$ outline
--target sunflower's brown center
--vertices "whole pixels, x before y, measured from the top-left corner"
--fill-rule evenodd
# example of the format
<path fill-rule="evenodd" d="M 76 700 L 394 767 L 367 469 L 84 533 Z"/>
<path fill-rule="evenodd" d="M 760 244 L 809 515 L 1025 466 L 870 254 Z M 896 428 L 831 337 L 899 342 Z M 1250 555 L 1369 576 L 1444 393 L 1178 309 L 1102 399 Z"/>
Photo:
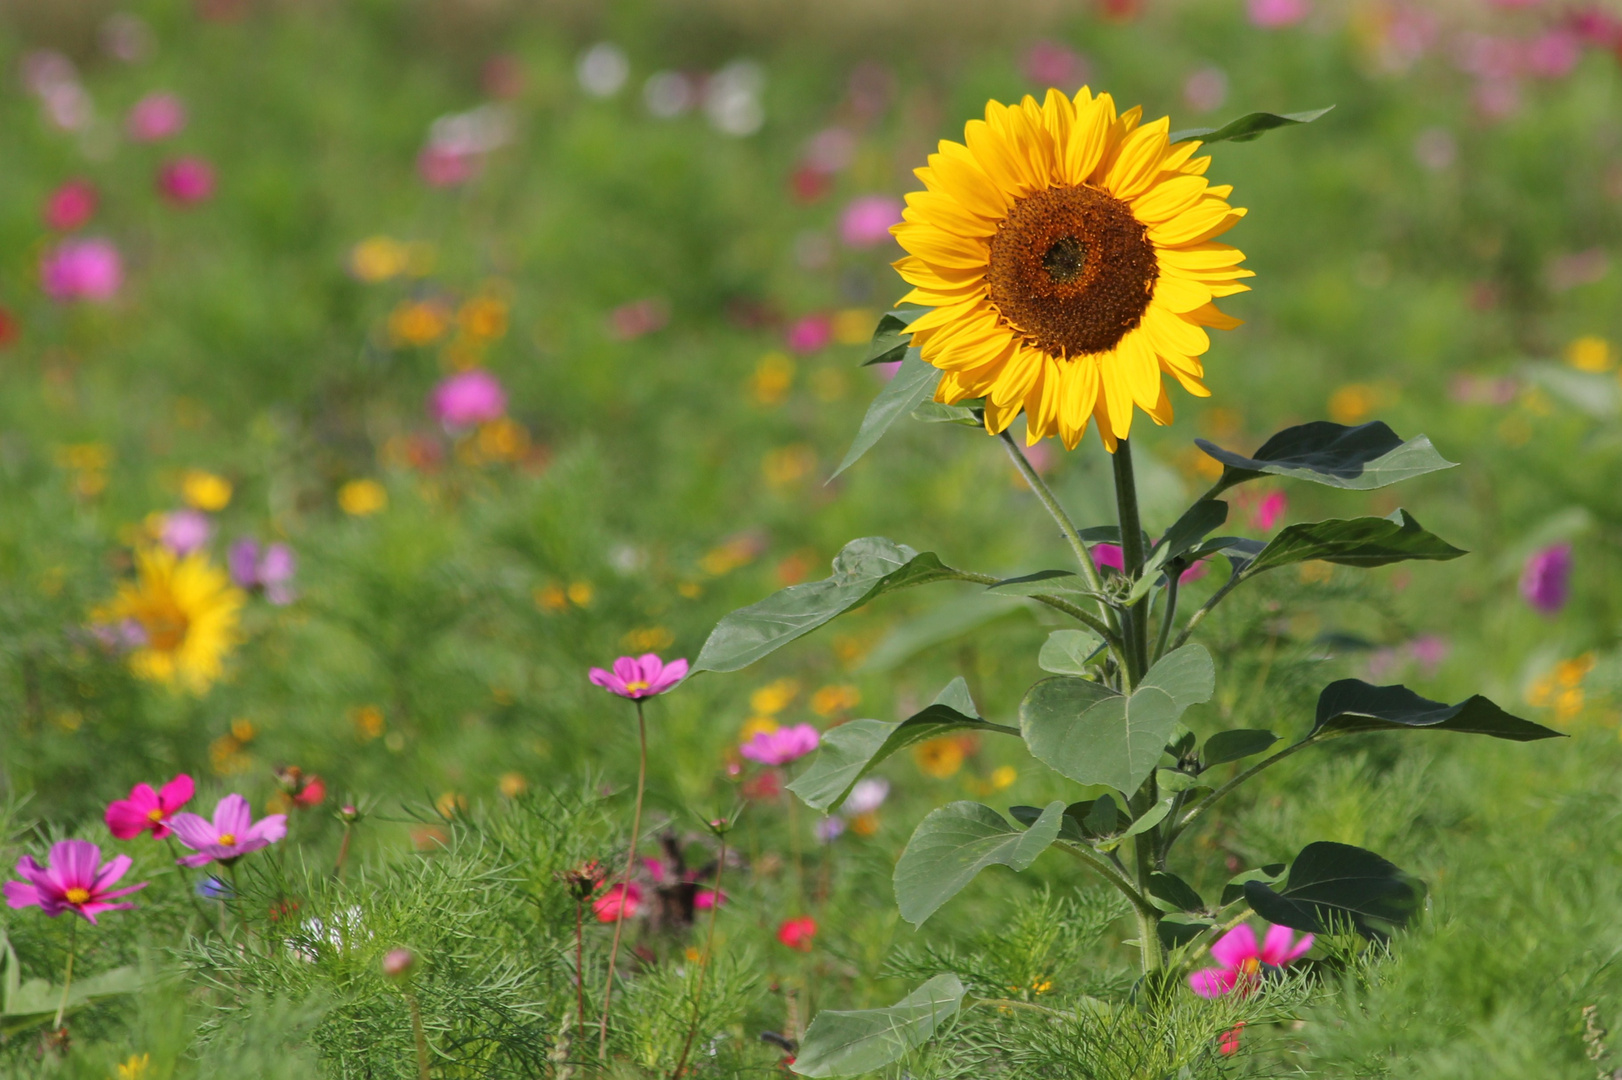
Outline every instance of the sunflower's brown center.
<path fill-rule="evenodd" d="M 1126 204 L 1090 187 L 1078 186 L 1044 190 L 1017 202 L 991 239 L 987 279 L 989 296 L 1010 324 L 1033 345 L 1056 357 L 1097 353 L 1110 349 L 1139 324 L 1150 301 L 1158 270 L 1153 244 Z"/>
<path fill-rule="evenodd" d="M 190 624 L 189 618 L 176 602 L 168 598 L 154 598 L 136 616 L 144 631 L 149 647 L 161 652 L 172 652 L 178 650 L 186 640 Z"/>

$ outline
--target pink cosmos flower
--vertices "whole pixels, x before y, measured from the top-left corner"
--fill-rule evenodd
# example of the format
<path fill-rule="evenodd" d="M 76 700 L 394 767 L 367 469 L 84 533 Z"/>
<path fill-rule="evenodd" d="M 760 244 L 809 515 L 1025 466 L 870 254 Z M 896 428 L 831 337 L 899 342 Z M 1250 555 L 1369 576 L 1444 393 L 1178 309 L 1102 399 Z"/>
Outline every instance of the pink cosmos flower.
<path fill-rule="evenodd" d="M 796 951 L 810 952 L 817 929 L 817 924 L 811 916 L 802 916 L 784 920 L 779 926 L 776 936 L 781 943 Z"/>
<path fill-rule="evenodd" d="M 1181 573 L 1178 580 L 1180 585 L 1197 581 L 1206 576 L 1210 568 L 1210 563 L 1205 559 L 1199 559 Z"/>
<path fill-rule="evenodd" d="M 1124 555 L 1120 545 L 1108 543 L 1100 543 L 1094 545 L 1090 550 L 1096 565 L 1100 568 L 1108 567 L 1124 574 Z"/>
<path fill-rule="evenodd" d="M 216 808 L 212 823 L 193 813 L 179 813 L 170 821 L 173 831 L 182 844 L 196 853 L 176 860 L 182 865 L 198 867 L 213 861 L 229 863 L 246 854 L 263 848 L 283 838 L 286 833 L 286 814 L 270 814 L 256 823 L 252 821 L 249 803 L 242 795 L 233 793 L 221 799 Z"/>
<path fill-rule="evenodd" d="M 487 370 L 475 368 L 448 376 L 436 386 L 429 399 L 428 408 L 431 415 L 447 427 L 463 428 L 498 419 L 505 413 L 507 405 L 506 394 L 499 380 Z"/>
<path fill-rule="evenodd" d="M 725 903 L 730 899 L 724 892 L 718 893 L 714 890 L 706 889 L 696 890 L 694 901 L 695 908 L 702 910 L 707 910 Z"/>
<path fill-rule="evenodd" d="M 176 812 L 194 796 L 194 781 L 189 775 L 183 773 L 176 776 L 156 792 L 146 783 L 135 784 L 127 799 L 114 801 L 106 808 L 105 821 L 113 836 L 119 839 L 131 839 L 143 832 L 150 832 L 155 839 L 164 839 L 172 833 L 169 822 Z"/>
<path fill-rule="evenodd" d="M 1287 510 L 1288 503 L 1286 495 L 1281 491 L 1274 491 L 1260 498 L 1251 508 L 1248 520 L 1250 527 L 1258 531 L 1266 532 L 1274 528 Z"/>
<path fill-rule="evenodd" d="M 599 922 L 608 923 L 616 922 L 623 918 L 633 918 L 639 909 L 642 899 L 642 890 L 639 884 L 633 882 L 612 886 L 593 901 L 593 910 Z"/>
<path fill-rule="evenodd" d="M 162 544 L 177 555 L 183 557 L 204 546 L 212 534 L 212 525 L 207 515 L 197 509 L 185 508 L 165 515 L 163 519 L 160 538 Z"/>
<path fill-rule="evenodd" d="M 131 139 L 141 142 L 150 142 L 162 140 L 178 134 L 186 125 L 186 111 L 179 98 L 171 93 L 157 92 L 145 96 L 132 107 L 126 119 L 126 131 Z"/>
<path fill-rule="evenodd" d="M 787 345 L 793 352 L 804 355 L 817 352 L 828 345 L 832 338 L 832 321 L 824 314 L 811 314 L 800 318 L 790 325 L 786 337 Z"/>
<path fill-rule="evenodd" d="M 175 159 L 165 164 L 158 174 L 157 186 L 161 194 L 174 204 L 185 207 L 198 204 L 210 198 L 215 191 L 216 179 L 214 168 L 206 161 L 193 155 Z"/>
<path fill-rule="evenodd" d="M 1570 598 L 1570 579 L 1573 563 L 1571 543 L 1559 543 L 1541 549 L 1531 555 L 1525 564 L 1519 584 L 1520 593 L 1525 601 L 1540 613 L 1551 616 L 1558 613 Z"/>
<path fill-rule="evenodd" d="M 1223 935 L 1209 950 L 1220 967 L 1198 970 L 1189 976 L 1189 984 L 1195 993 L 1206 998 L 1220 997 L 1236 990 L 1243 995 L 1260 979 L 1262 966 L 1281 967 L 1306 953 L 1313 946 L 1314 936 L 1307 933 L 1297 942 L 1293 930 L 1283 926 L 1271 926 L 1263 943 L 1259 948 L 1254 931 L 1247 924 L 1241 924 Z"/>
<path fill-rule="evenodd" d="M 65 240 L 46 250 L 40 264 L 42 286 L 49 297 L 59 302 L 86 301 L 104 302 L 114 298 L 121 284 L 122 266 L 118 251 L 109 240 L 95 238 Z"/>
<path fill-rule="evenodd" d="M 1088 82 L 1090 66 L 1085 58 L 1064 44 L 1050 40 L 1041 40 L 1032 44 L 1025 52 L 1022 67 L 1026 80 L 1038 87 L 1067 87 Z"/>
<path fill-rule="evenodd" d="M 738 750 L 742 756 L 766 765 L 782 766 L 802 757 L 818 747 L 820 739 L 817 729 L 811 725 L 803 723 L 770 732 L 758 732 Z"/>
<path fill-rule="evenodd" d="M 110 889 L 130 868 L 132 861 L 128 855 L 119 855 L 105 864 L 100 863 L 100 849 L 96 844 L 81 840 L 64 840 L 52 845 L 47 867 L 42 867 L 30 856 L 24 855 L 16 865 L 16 872 L 27 881 L 7 881 L 3 887 L 7 902 L 14 909 L 37 905 L 47 916 L 54 917 L 66 911 L 73 911 L 94 925 L 100 912 L 133 908 L 135 904 L 107 902 L 146 887 L 143 883 L 117 890 Z"/>
<path fill-rule="evenodd" d="M 430 144 L 421 151 L 417 159 L 418 174 L 429 186 L 441 188 L 458 186 L 470 180 L 479 172 L 481 161 L 479 156 L 451 147 Z"/>
<path fill-rule="evenodd" d="M 298 596 L 291 583 L 297 569 L 297 556 L 287 544 L 273 543 L 264 548 L 262 554 L 257 540 L 245 537 L 234 542 L 228 552 L 227 562 L 232 579 L 240 587 L 250 590 L 262 590 L 266 599 L 273 605 L 284 606 L 290 603 Z"/>
<path fill-rule="evenodd" d="M 842 241 L 850 248 L 870 248 L 891 240 L 890 228 L 902 222 L 903 205 L 900 199 L 885 195 L 863 195 L 855 198 L 847 204 L 840 217 L 839 230 Z"/>
<path fill-rule="evenodd" d="M 93 217 L 98 205 L 98 192 L 88 180 L 74 179 L 61 184 L 47 197 L 42 216 L 48 228 L 60 232 L 72 231 L 87 223 Z"/>
<path fill-rule="evenodd" d="M 590 668 L 589 679 L 593 684 L 621 697 L 634 700 L 655 696 L 673 688 L 687 675 L 689 665 L 686 659 L 678 659 L 666 664 L 655 654 L 650 653 L 637 657 L 623 656 L 615 660 L 612 671 L 601 668 Z"/>
<path fill-rule="evenodd" d="M 1575 32 L 1563 29 L 1552 29 L 1526 43 L 1524 57 L 1525 66 L 1532 75 L 1546 79 L 1559 79 L 1568 76 L 1580 61 L 1582 53 L 1582 40 Z"/>
<path fill-rule="evenodd" d="M 1247 13 L 1252 24 L 1265 29 L 1276 29 L 1302 22 L 1310 13 L 1309 0 L 1248 0 Z"/>

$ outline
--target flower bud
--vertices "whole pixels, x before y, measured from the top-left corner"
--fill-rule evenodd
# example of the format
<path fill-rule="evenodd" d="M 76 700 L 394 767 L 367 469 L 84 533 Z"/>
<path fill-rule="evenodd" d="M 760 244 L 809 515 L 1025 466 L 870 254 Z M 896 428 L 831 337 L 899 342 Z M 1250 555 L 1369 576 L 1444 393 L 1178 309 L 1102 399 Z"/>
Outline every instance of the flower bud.
<path fill-rule="evenodd" d="M 397 948 L 387 953 L 382 962 L 382 969 L 385 976 L 397 980 L 402 979 L 408 975 L 414 967 L 416 962 L 415 954 L 409 949 L 403 948 Z"/>

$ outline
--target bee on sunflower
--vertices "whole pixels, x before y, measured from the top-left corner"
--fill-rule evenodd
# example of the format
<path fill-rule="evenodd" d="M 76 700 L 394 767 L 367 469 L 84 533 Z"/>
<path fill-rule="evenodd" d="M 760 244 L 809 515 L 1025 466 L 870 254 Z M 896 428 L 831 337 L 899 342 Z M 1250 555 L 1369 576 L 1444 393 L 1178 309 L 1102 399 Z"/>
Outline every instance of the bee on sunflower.
<path fill-rule="evenodd" d="M 1174 413 L 1162 376 L 1169 373 L 1189 394 L 1206 397 L 1201 357 L 1210 346 L 1206 328 L 1231 329 L 1241 322 L 1217 309 L 1213 300 L 1247 290 L 1242 251 L 1216 240 L 1246 214 L 1228 203 L 1231 187 L 1206 181 L 1209 156 L 1195 157 L 1199 141 L 1170 142 L 1168 118 L 1141 125 L 1141 106 L 1118 115 L 1112 96 L 1081 89 L 1074 98 L 1050 89 L 1041 105 L 1028 95 L 1017 106 L 988 102 L 985 119 L 968 122 L 963 144 L 944 140 L 917 175 L 926 189 L 909 194 L 903 222 L 891 230 L 907 254 L 894 267 L 913 288 L 901 301 L 932 308 L 910 324 L 911 339 L 925 361 L 942 370 L 934 400 L 948 405 L 983 397 L 987 431 L 1000 435 L 1022 411 L 1026 416 L 1028 444 L 1056 435 L 1073 450 L 1092 420 L 1110 452 L 1129 435 L 1136 407 L 1164 426 Z"/>
<path fill-rule="evenodd" d="M 136 581 L 121 585 L 116 596 L 91 616 L 96 624 L 130 627 L 134 647 L 128 660 L 135 675 L 201 695 L 224 674 L 223 661 L 240 640 L 239 615 L 247 596 L 231 584 L 228 574 L 200 551 L 181 557 L 164 547 L 147 547 L 136 550 Z"/>

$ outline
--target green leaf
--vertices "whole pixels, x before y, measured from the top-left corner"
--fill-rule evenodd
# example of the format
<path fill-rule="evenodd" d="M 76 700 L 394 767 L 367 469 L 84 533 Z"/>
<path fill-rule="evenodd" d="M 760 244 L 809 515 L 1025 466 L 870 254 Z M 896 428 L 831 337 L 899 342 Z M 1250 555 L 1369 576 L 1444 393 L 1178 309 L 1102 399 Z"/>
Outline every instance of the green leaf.
<path fill-rule="evenodd" d="M 1219 500 L 1203 499 L 1193 504 L 1166 532 L 1149 556 L 1128 598 L 1128 603 L 1135 603 L 1148 594 L 1168 562 L 1185 554 L 1197 545 L 1211 532 L 1226 522 L 1229 510 L 1228 503 Z"/>
<path fill-rule="evenodd" d="M 983 426 L 983 418 L 972 408 L 961 405 L 950 405 L 928 400 L 913 409 L 910 415 L 915 420 L 932 423 L 953 423 L 965 426 L 978 428 Z"/>
<path fill-rule="evenodd" d="M 1327 841 L 1309 844 L 1294 860 L 1282 889 L 1276 890 L 1258 879 L 1244 883 L 1244 897 L 1257 914 L 1271 922 L 1305 932 L 1326 933 L 1349 924 L 1365 937 L 1382 940 L 1395 928 L 1404 926 L 1419 908 L 1425 893 L 1425 886 L 1376 853 L 1352 846 Z"/>
<path fill-rule="evenodd" d="M 1266 474 L 1294 477 L 1342 489 L 1367 490 L 1383 487 L 1407 479 L 1457 465 L 1442 458 L 1423 434 L 1404 443 L 1385 423 L 1376 421 L 1351 428 L 1321 420 L 1283 430 L 1272 436 L 1249 458 L 1200 439 L 1194 440 L 1201 449 L 1226 467 L 1212 494 Z"/>
<path fill-rule="evenodd" d="M 1170 911 L 1198 912 L 1205 910 L 1205 903 L 1197 891 L 1180 877 L 1170 872 L 1158 871 L 1150 873 L 1148 888 L 1150 896 L 1165 903 Z"/>
<path fill-rule="evenodd" d="M 806 1033 L 791 1069 L 796 1073 L 808 1077 L 850 1076 L 872 1072 L 893 1063 L 931 1038 L 941 1023 L 956 1014 L 966 991 L 958 976 L 948 973 L 933 977 L 895 1005 L 886 1008 L 851 1011 L 824 1010 L 818 1013 Z"/>
<path fill-rule="evenodd" d="M 1082 820 L 1084 832 L 1093 836 L 1106 836 L 1114 833 L 1118 827 L 1121 816 L 1120 809 L 1111 795 L 1105 794 L 1090 803 L 1089 809 Z"/>
<path fill-rule="evenodd" d="M 1225 886 L 1221 896 L 1221 905 L 1226 906 L 1244 897 L 1246 883 L 1250 881 L 1260 881 L 1269 885 L 1275 885 L 1285 872 L 1287 864 L 1278 863 L 1244 871 L 1232 877 Z"/>
<path fill-rule="evenodd" d="M 0 1020 L 0 1031 L 9 1036 L 53 1020 L 62 996 L 62 990 L 42 979 L 31 979 L 7 988 L 4 1013 Z M 71 1013 L 104 999 L 137 993 L 145 987 L 145 981 L 136 967 L 124 966 L 71 982 L 67 1002 L 67 1012 Z M 15 970 L 15 955 L 8 955 L 7 961 Z"/>
<path fill-rule="evenodd" d="M 1233 729 L 1214 734 L 1205 743 L 1202 754 L 1202 768 L 1208 768 L 1261 753 L 1278 741 L 1279 736 L 1270 731 L 1255 729 Z"/>
<path fill-rule="evenodd" d="M 1197 138 L 1207 145 L 1221 141 L 1242 142 L 1253 141 L 1268 131 L 1283 127 L 1310 123 L 1325 115 L 1336 106 L 1331 106 L 1322 109 L 1286 114 L 1276 114 L 1265 112 L 1255 112 L 1247 114 L 1218 128 L 1194 128 L 1181 130 L 1171 133 L 1168 140 L 1173 144 Z"/>
<path fill-rule="evenodd" d="M 862 457 L 885 433 L 896 420 L 908 414 L 932 396 L 942 374 L 941 370 L 925 362 L 917 349 L 909 347 L 901 364 L 894 376 L 879 392 L 865 414 L 853 443 L 829 480 L 834 479 Z"/>
<path fill-rule="evenodd" d="M 1187 645 L 1164 656 L 1150 670 L 1130 698 L 1089 680 L 1062 677 L 1040 681 L 1028 691 L 1020 706 L 1021 731 L 1033 755 L 1068 778 L 1084 784 L 1104 784 L 1130 796 L 1153 771 L 1181 715 L 1189 706 L 1209 700 L 1214 688 L 1214 669 L 1210 656 L 1201 645 Z"/>
<path fill-rule="evenodd" d="M 1162 919 L 1157 924 L 1157 935 L 1165 948 L 1171 950 L 1190 943 L 1196 940 L 1216 924 L 1209 918 L 1200 918 L 1179 913 L 1174 913 Z"/>
<path fill-rule="evenodd" d="M 1052 801 L 1028 830 L 1017 828 L 989 807 L 969 801 L 956 801 L 933 811 L 921 821 L 898 861 L 894 873 L 895 893 L 902 917 L 918 927 L 985 868 L 996 863 L 1022 872 L 1058 838 L 1065 803 Z"/>
<path fill-rule="evenodd" d="M 901 361 L 909 345 L 909 325 L 931 308 L 920 305 L 900 305 L 897 309 L 884 313 L 875 330 L 870 347 L 863 361 L 862 366 Z"/>
<path fill-rule="evenodd" d="M 1062 629 L 1050 633 L 1038 656 L 1038 666 L 1052 674 L 1082 676 L 1087 673 L 1087 662 L 1103 645 L 1103 640 L 1093 631 L 1076 629 Z"/>
<path fill-rule="evenodd" d="M 735 672 L 833 619 L 889 591 L 936 581 L 961 579 L 959 572 L 942 564 L 933 552 L 918 553 L 913 549 L 879 536 L 850 541 L 834 559 L 832 576 L 820 581 L 793 586 L 723 617 L 707 638 L 692 671 Z"/>
<path fill-rule="evenodd" d="M 1322 691 L 1318 702 L 1315 724 L 1308 738 L 1325 731 L 1358 731 L 1424 729 L 1480 734 L 1507 740 L 1524 742 L 1565 736 L 1560 732 L 1509 714 L 1490 700 L 1478 694 L 1454 706 L 1425 699 L 1402 685 L 1375 686 L 1356 679 L 1336 680 Z"/>
<path fill-rule="evenodd" d="M 1244 572 L 1252 575 L 1281 566 L 1312 560 L 1320 560 L 1357 567 L 1370 568 L 1407 560 L 1450 560 L 1467 554 L 1426 530 L 1404 510 L 1398 509 L 1389 517 L 1366 517 L 1350 519 L 1334 519 L 1288 526 L 1275 536 L 1247 567 Z"/>
<path fill-rule="evenodd" d="M 1078 574 L 1070 571 L 1050 569 L 1019 577 L 1004 579 L 986 587 L 986 591 L 998 595 L 1027 596 L 1072 593 L 1091 594 L 1084 581 Z"/>
<path fill-rule="evenodd" d="M 1108 851 L 1113 850 L 1128 838 L 1144 833 L 1153 828 L 1168 816 L 1175 801 L 1174 797 L 1168 797 L 1161 800 L 1151 807 L 1130 824 L 1128 828 L 1109 841 L 1098 845 L 1100 850 Z"/>

